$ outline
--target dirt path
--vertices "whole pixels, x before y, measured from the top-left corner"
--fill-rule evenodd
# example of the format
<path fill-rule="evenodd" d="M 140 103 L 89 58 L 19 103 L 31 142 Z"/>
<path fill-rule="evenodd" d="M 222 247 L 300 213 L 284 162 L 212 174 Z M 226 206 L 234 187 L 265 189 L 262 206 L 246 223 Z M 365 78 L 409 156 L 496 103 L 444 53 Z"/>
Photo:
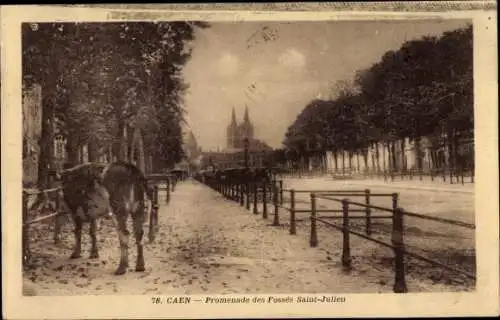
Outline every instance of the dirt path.
<path fill-rule="evenodd" d="M 131 270 L 124 276 L 112 275 L 119 259 L 118 238 L 109 221 L 105 221 L 99 234 L 100 259 L 92 260 L 87 259 L 90 246 L 88 237 L 84 232 L 83 243 L 83 258 L 76 260 L 68 260 L 74 242 L 69 222 L 65 227 L 62 246 L 56 247 L 52 242 L 48 226 L 41 227 L 41 231 L 33 232 L 34 268 L 23 273 L 27 293 L 41 295 L 130 294 L 201 294 L 260 293 L 346 293 L 391 292 L 393 279 L 391 267 L 378 270 L 366 264 L 357 265 L 350 274 L 345 274 L 340 267 L 340 247 L 331 252 L 324 248 L 310 248 L 305 232 L 295 236 L 289 235 L 286 227 L 271 227 L 272 213 L 266 222 L 261 215 L 255 215 L 197 182 L 186 181 L 178 186 L 169 205 L 162 206 L 160 212 L 160 231 L 154 244 L 148 244 L 145 249 L 146 273 L 137 273 L 132 271 L 135 261 L 135 246 L 130 249 Z M 432 289 L 419 281 L 408 278 L 409 291 L 426 291 Z M 335 233 L 334 242 L 340 244 L 340 233 Z M 356 261 L 356 249 L 352 257 Z"/>

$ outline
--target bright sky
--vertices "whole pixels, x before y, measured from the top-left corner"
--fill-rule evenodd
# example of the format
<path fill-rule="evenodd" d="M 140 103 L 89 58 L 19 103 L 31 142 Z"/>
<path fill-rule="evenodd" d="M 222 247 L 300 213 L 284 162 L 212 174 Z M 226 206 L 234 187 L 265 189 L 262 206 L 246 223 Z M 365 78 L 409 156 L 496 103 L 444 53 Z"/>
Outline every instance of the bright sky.
<path fill-rule="evenodd" d="M 230 120 L 231 110 L 234 105 L 238 122 L 243 116 L 245 105 L 249 107 L 249 113 L 255 127 L 255 136 L 273 147 L 280 147 L 287 129 L 307 103 L 317 97 L 327 97 L 335 81 L 352 79 L 356 71 L 365 68 L 378 61 L 386 51 L 398 49 L 404 41 L 428 35 L 439 35 L 443 32 L 465 26 L 467 21 L 449 20 L 445 21 L 371 22 L 299 22 L 287 23 L 265 22 L 212 23 L 211 28 L 197 31 L 192 58 L 187 64 L 184 74 L 190 87 L 185 99 L 185 107 L 188 113 L 188 122 L 199 144 L 205 150 L 225 147 L 226 128 Z M 261 34 L 266 34 L 270 40 L 265 42 Z"/>

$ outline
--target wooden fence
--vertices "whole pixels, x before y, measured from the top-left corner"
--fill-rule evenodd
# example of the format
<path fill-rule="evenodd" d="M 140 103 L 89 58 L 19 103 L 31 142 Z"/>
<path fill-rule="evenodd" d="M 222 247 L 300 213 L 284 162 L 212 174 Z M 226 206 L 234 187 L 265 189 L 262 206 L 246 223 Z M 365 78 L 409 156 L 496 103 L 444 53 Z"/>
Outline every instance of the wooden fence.
<path fill-rule="evenodd" d="M 474 183 L 474 168 L 447 169 L 437 168 L 425 171 L 414 169 L 401 170 L 397 171 L 392 170 L 370 171 L 372 170 L 359 171 L 350 168 L 321 170 L 321 169 L 312 170 L 294 169 L 293 168 L 282 170 L 280 175 L 283 177 L 298 178 L 306 178 L 320 176 L 329 176 L 336 180 L 359 179 L 373 178 L 382 179 L 385 181 L 408 180 L 419 180 L 421 181 L 429 179 L 432 181 L 438 181 L 447 182 L 451 184 L 457 184 Z"/>
<path fill-rule="evenodd" d="M 274 216 L 272 226 L 280 226 L 280 211 L 283 210 L 289 214 L 290 228 L 288 232 L 294 236 L 297 232 L 297 222 L 309 221 L 310 225 L 309 243 L 311 247 L 317 247 L 319 242 L 317 223 L 342 231 L 342 248 L 341 263 L 346 270 L 350 269 L 352 264 L 350 234 L 354 235 L 394 250 L 394 264 L 395 276 L 393 289 L 394 293 L 403 293 L 408 291 L 405 276 L 405 258 L 410 257 L 453 272 L 464 275 L 470 279 L 475 280 L 477 276 L 466 271 L 455 268 L 406 249 L 404 239 L 404 220 L 405 216 L 441 223 L 474 230 L 476 226 L 465 222 L 423 214 L 406 211 L 398 205 L 399 193 L 372 193 L 370 189 L 358 190 L 306 190 L 284 189 L 282 180 L 271 183 L 247 183 L 239 184 L 213 180 L 208 185 L 227 198 L 237 202 L 248 209 L 252 206 L 254 214 L 258 214 L 258 201 L 262 204 L 262 219 L 268 219 L 268 206 L 274 206 Z M 372 219 L 390 220 L 392 225 L 391 239 L 390 243 L 372 237 Z M 317 199 L 321 199 L 341 204 L 341 209 L 318 208 Z M 365 220 L 365 232 L 351 228 L 350 220 L 360 220 Z M 373 198 L 383 198 L 391 202 L 390 206 L 378 206 L 371 203 Z M 309 194 L 311 200 L 307 201 L 297 199 L 297 194 Z M 305 203 L 310 206 L 305 209 L 296 208 L 299 203 Z M 325 216 L 321 213 L 342 213 L 337 216 Z M 298 218 L 297 214 L 309 213 L 307 218 Z M 382 215 L 373 215 L 374 211 L 386 213 Z M 341 226 L 331 221 L 342 220 Z M 354 201 L 349 198 L 361 198 L 361 201 Z M 289 193 L 289 197 L 285 198 L 283 193 Z M 287 199 L 289 206 L 284 206 Z"/>

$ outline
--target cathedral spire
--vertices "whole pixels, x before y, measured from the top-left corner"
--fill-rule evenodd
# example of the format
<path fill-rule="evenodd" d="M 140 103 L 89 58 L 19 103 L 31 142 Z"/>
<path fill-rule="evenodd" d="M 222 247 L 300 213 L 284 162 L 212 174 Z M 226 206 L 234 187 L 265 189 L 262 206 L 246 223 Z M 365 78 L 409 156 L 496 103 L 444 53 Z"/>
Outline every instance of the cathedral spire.
<path fill-rule="evenodd" d="M 246 104 L 245 106 L 244 120 L 247 124 L 248 123 L 250 122 L 248 110 L 248 106 Z"/>
<path fill-rule="evenodd" d="M 233 105 L 232 112 L 232 120 L 231 124 L 236 124 L 236 122 L 235 109 Z"/>

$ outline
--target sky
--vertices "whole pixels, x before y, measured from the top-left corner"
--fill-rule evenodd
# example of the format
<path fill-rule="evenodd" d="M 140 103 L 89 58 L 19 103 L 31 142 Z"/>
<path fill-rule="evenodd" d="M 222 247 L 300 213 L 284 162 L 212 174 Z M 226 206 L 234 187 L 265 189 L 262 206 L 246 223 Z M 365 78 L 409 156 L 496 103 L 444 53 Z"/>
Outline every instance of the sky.
<path fill-rule="evenodd" d="M 254 126 L 255 138 L 263 140 L 274 148 L 280 147 L 287 129 L 307 104 L 314 98 L 328 98 L 336 81 L 352 80 L 356 72 L 370 66 L 380 60 L 383 54 L 389 50 L 397 50 L 406 41 L 430 35 L 439 37 L 443 32 L 466 26 L 467 21 L 459 20 L 429 21 L 363 21 L 281 22 L 212 22 L 210 28 L 196 31 L 192 56 L 184 71 L 184 77 L 189 86 L 184 102 L 189 126 L 203 150 L 213 150 L 226 147 L 226 129 L 231 117 L 231 109 L 235 108 L 237 120 L 242 120 L 246 105 Z"/>

